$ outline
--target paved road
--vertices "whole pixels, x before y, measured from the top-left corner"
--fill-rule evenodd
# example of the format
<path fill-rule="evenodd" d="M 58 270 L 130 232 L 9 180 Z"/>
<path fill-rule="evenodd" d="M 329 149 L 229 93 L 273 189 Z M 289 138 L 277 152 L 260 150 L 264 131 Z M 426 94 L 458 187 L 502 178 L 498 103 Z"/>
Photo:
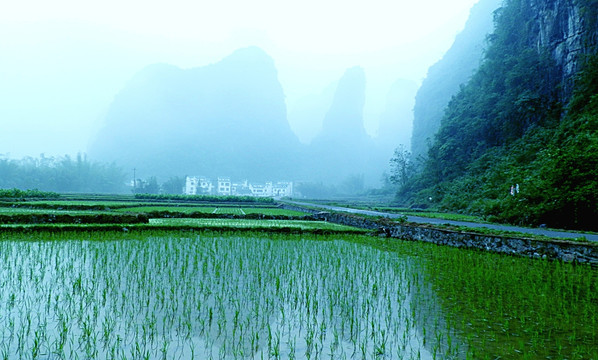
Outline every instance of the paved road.
<path fill-rule="evenodd" d="M 436 224 L 447 224 L 459 226 L 465 226 L 475 228 L 485 228 L 503 231 L 512 231 L 546 236 L 554 238 L 577 238 L 584 237 L 588 240 L 598 242 L 598 235 L 578 232 L 574 232 L 554 230 L 539 228 L 530 228 L 514 226 L 495 224 L 478 223 L 431 218 L 416 216 L 407 216 L 407 221 L 415 223 Z M 397 218 L 403 216 L 399 214 L 365 210 L 355 209 L 343 207 L 288 201 L 287 202 L 295 205 L 321 208 L 327 210 L 337 211 L 374 216 L 382 216 L 390 218 Z"/>

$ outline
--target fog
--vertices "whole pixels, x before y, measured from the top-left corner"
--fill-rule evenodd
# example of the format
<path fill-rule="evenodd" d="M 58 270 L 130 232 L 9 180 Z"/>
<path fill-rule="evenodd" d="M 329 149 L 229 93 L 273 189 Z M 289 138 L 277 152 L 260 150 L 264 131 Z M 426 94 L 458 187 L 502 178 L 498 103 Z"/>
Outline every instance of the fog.
<path fill-rule="evenodd" d="M 357 65 L 365 69 L 367 81 L 364 121 L 367 132 L 375 136 L 390 86 L 400 78 L 420 83 L 428 67 L 440 58 L 464 23 L 474 0 L 446 1 L 435 0 L 419 1 L 325 1 L 282 2 L 273 0 L 201 2 L 191 1 L 118 1 L 86 2 L 61 0 L 57 1 L 24 1 L 5 4 L 0 15 L 0 117 L 3 127 L 0 137 L 0 154 L 12 157 L 73 154 L 85 151 L 103 113 L 115 95 L 134 74 L 148 64 L 164 62 L 186 68 L 205 65 L 219 60 L 241 47 L 257 44 L 274 59 L 290 113 L 307 97 L 319 94 L 340 78 L 347 68 Z M 291 127 L 303 142 L 308 142 L 318 132 L 322 119 L 290 115 L 289 119 Z"/>
<path fill-rule="evenodd" d="M 95 5 L 63 0 L 49 4 L 39 1 L 14 3 L 0 15 L 0 117 L 4 129 L 0 134 L 0 158 L 9 170 L 8 159 L 41 158 L 27 164 L 55 164 L 67 155 L 71 156 L 58 165 L 69 169 L 82 168 L 77 154 L 88 154 L 82 159 L 119 166 L 125 179 L 134 167 L 139 178 L 158 177 L 159 181 L 188 175 L 221 176 L 258 181 L 285 180 L 314 184 L 317 189 L 326 189 L 327 183 L 355 192 L 380 185 L 395 147 L 410 148 L 415 94 L 430 67 L 443 56 L 463 27 L 476 0 L 464 0 L 448 3 L 437 0 L 410 2 L 377 1 L 368 3 L 335 1 L 291 3 L 263 0 L 251 3 L 235 1 L 209 3 L 182 1 L 168 3 L 130 1 L 123 3 L 111 0 Z M 19 175 L 3 174 L 8 179 Z"/>

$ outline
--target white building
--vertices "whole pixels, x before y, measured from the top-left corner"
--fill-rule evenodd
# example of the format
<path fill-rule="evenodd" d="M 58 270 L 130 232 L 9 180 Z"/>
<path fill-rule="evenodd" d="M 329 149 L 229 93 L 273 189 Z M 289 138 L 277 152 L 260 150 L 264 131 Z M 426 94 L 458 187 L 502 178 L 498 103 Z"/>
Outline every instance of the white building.
<path fill-rule="evenodd" d="M 224 177 L 219 177 L 218 179 L 217 192 L 218 195 L 232 195 L 232 184 L 230 178 Z"/>
<path fill-rule="evenodd" d="M 231 191 L 233 195 L 242 196 L 253 196 L 253 195 L 250 189 L 250 185 L 247 179 L 242 182 L 238 182 L 240 183 L 233 182 L 232 185 L 232 189 Z"/>
<path fill-rule="evenodd" d="M 293 183 L 291 182 L 277 182 L 272 188 L 272 196 L 277 198 L 284 197 L 292 197 L 293 195 Z"/>
<path fill-rule="evenodd" d="M 268 182 L 264 184 L 250 184 L 249 187 L 251 192 L 253 196 L 258 197 L 272 197 L 272 182 Z"/>
<path fill-rule="evenodd" d="M 214 187 L 212 182 L 208 178 L 202 177 L 192 177 L 186 176 L 185 194 L 188 195 L 209 194 L 213 194 L 213 189 Z"/>
<path fill-rule="evenodd" d="M 187 195 L 214 194 L 225 196 L 233 195 L 244 196 L 267 197 L 293 197 L 293 182 L 276 182 L 278 183 L 269 182 L 258 184 L 251 183 L 245 179 L 243 182 L 234 183 L 227 177 L 219 177 L 215 187 L 212 181 L 207 178 L 198 176 L 191 177 L 187 175 L 185 189 L 184 193 Z"/>
<path fill-rule="evenodd" d="M 249 184 L 249 187 L 253 196 L 260 197 L 273 197 L 277 198 L 286 197 L 291 197 L 293 194 L 293 182 L 279 182 L 275 183 L 269 182 L 264 183 L 266 184 Z"/>

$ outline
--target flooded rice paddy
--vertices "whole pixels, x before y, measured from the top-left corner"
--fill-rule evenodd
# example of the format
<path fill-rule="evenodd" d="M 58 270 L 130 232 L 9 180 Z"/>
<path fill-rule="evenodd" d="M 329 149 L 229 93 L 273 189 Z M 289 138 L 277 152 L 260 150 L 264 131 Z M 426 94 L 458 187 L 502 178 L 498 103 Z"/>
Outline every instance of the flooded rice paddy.
<path fill-rule="evenodd" d="M 0 359 L 470 359 L 598 359 L 598 270 L 589 267 L 520 258 L 361 235 L 283 235 L 251 233 L 239 234 L 175 232 L 149 232 L 125 234 L 109 233 L 85 234 L 4 235 L 0 244 Z"/>

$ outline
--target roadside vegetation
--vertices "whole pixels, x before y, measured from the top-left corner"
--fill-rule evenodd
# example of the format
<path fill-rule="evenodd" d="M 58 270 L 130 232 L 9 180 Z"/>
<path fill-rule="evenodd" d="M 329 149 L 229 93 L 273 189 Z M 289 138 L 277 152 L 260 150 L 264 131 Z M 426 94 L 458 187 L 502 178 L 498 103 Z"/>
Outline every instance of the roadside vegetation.
<path fill-rule="evenodd" d="M 359 204 L 355 204 L 352 202 L 332 202 L 324 200 L 301 200 L 308 204 L 314 204 L 313 206 L 308 205 L 302 206 L 310 210 L 320 212 L 329 212 L 315 204 L 322 205 L 335 206 L 368 211 L 378 211 L 398 215 L 398 217 L 392 217 L 358 214 L 360 215 L 351 214 L 351 216 L 356 216 L 374 221 L 387 223 L 385 226 L 393 224 L 409 224 L 408 216 L 447 220 L 447 223 L 428 225 L 421 223 L 414 223 L 415 226 L 429 227 L 446 230 L 467 233 L 510 238 L 527 239 L 550 242 L 555 241 L 578 242 L 587 243 L 588 239 L 582 235 L 576 238 L 568 237 L 548 236 L 526 232 L 507 230 L 503 230 L 481 226 L 476 226 L 458 225 L 450 224 L 449 221 L 469 222 L 483 224 L 494 224 L 482 218 L 470 215 L 439 212 L 429 210 Z M 549 231 L 566 231 L 561 229 L 543 228 Z M 597 234 L 596 232 L 588 231 L 584 231 L 583 234 Z M 338 211 L 347 215 L 349 212 Z M 499 225 L 501 223 L 493 223 Z"/>

